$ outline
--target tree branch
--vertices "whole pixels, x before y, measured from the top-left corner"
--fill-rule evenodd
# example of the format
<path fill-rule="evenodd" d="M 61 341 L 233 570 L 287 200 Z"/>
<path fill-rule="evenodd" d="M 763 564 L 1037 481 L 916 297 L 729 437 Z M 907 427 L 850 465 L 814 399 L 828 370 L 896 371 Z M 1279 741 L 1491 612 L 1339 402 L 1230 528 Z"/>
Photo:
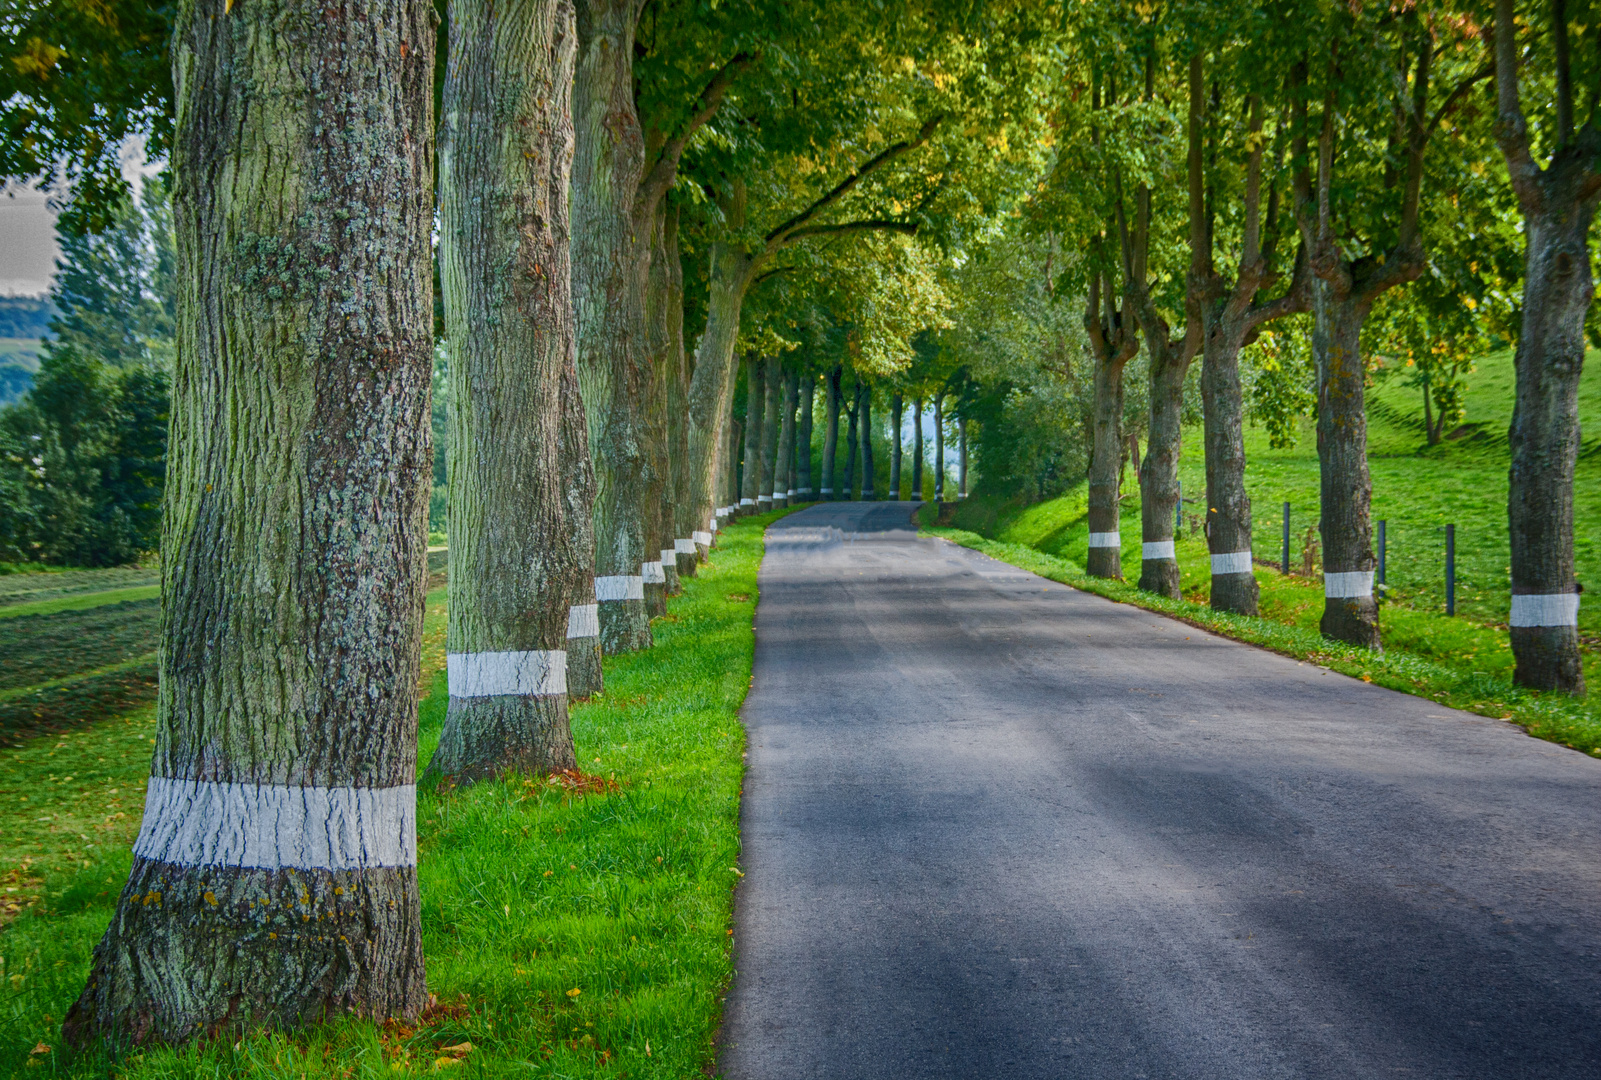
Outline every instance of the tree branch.
<path fill-rule="evenodd" d="M 850 222 L 809 226 L 792 231 L 782 243 L 786 245 L 797 240 L 813 236 L 834 236 L 869 231 L 880 231 L 895 232 L 907 235 L 915 235 L 919 227 L 917 223 L 898 221 L 887 219 L 865 219 Z"/>
<path fill-rule="evenodd" d="M 761 54 L 741 52 L 735 55 L 716 72 L 698 97 L 696 111 L 679 134 L 664 143 L 657 158 L 641 183 L 635 204 L 635 215 L 638 220 L 647 220 L 654 211 L 656 204 L 675 183 L 680 160 L 688 141 L 715 115 L 733 82 Z"/>
<path fill-rule="evenodd" d="M 914 138 L 890 145 L 870 159 L 849 176 L 797 214 L 768 233 L 766 239 L 769 252 L 783 246 L 803 234 L 803 227 L 838 202 L 871 174 L 925 144 L 945 117 L 940 113 L 927 121 Z"/>
<path fill-rule="evenodd" d="M 1511 184 L 1526 210 L 1540 202 L 1539 180 L 1542 171 L 1532 158 L 1528 140 L 1526 119 L 1521 109 L 1519 98 L 1518 61 L 1513 0 L 1496 0 L 1494 38 L 1498 114 L 1496 128 L 1496 136 L 1508 165 Z"/>

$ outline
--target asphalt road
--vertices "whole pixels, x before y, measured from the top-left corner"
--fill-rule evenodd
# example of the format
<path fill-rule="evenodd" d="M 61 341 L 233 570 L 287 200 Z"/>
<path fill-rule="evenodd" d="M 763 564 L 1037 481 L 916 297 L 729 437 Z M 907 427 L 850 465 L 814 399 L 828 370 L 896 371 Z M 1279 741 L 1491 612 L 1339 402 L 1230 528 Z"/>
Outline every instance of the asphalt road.
<path fill-rule="evenodd" d="M 954 1077 L 995 1078 L 1516 1077 L 1601 1078 L 1601 761 L 1526 736 L 1512 726 L 1378 688 L 1058 585 L 907 530 L 906 503 L 815 506 L 774 525 L 762 571 L 742 824 L 744 877 L 736 897 L 735 977 L 720 1038 L 719 1073 L 734 1080 Z"/>

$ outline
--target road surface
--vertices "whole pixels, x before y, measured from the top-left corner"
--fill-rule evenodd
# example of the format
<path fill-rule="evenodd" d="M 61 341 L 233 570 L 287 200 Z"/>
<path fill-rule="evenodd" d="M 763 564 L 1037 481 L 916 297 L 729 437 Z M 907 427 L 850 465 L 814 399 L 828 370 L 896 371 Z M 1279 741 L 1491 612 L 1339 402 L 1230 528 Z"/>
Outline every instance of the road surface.
<path fill-rule="evenodd" d="M 720 1038 L 719 1074 L 735 1080 L 955 1077 L 990 1078 L 1580 1078 L 1601 1078 L 1601 761 L 1526 736 L 1509 724 L 1446 709 L 1070 589 L 908 530 L 906 503 L 815 506 L 774 525 L 762 570 L 742 823 L 744 876 L 736 896 L 735 976 Z"/>

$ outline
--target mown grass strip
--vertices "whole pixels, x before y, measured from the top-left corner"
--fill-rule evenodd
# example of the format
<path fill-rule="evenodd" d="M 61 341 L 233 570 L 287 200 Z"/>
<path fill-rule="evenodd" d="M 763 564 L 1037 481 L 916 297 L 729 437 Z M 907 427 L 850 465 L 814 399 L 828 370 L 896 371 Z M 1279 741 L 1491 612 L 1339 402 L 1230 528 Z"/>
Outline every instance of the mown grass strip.
<path fill-rule="evenodd" d="M 0 620 L 22 616 L 51 614 L 64 611 L 79 611 L 127 601 L 137 601 L 160 597 L 160 584 L 154 584 L 64 596 L 52 599 L 23 602 L 0 607 Z"/>
<path fill-rule="evenodd" d="M 420 875 L 429 981 L 440 1003 L 417 1029 L 342 1020 L 291 1036 L 264 1034 L 178 1051 L 152 1049 L 121 1063 L 115 1074 L 134 1080 L 185 1077 L 394 1077 L 450 1070 L 457 1076 L 686 1077 L 707 1069 L 730 967 L 732 886 L 739 876 L 737 828 L 744 736 L 738 713 L 749 684 L 762 530 L 782 512 L 738 522 L 723 534 L 711 559 L 655 624 L 656 648 L 606 660 L 606 693 L 573 709 L 572 722 L 582 768 L 596 781 L 582 789 L 515 777 L 450 792 L 426 786 L 419 792 Z M 114 849 L 82 866 L 44 874 L 39 901 L 0 932 L 0 1073 L 82 1077 L 107 1075 L 105 1061 L 67 1060 L 58 1047 L 60 1018 L 83 984 L 90 952 L 110 917 L 129 863 L 126 842 L 139 825 L 135 814 Z M 0 783 L 25 784 L 33 773 L 63 765 L 42 742 L 0 760 Z M 421 711 L 420 756 L 425 762 L 438 738 L 447 696 L 438 673 Z M 0 806 L 0 822 L 16 812 Z"/>
<path fill-rule="evenodd" d="M 1089 577 L 1077 563 L 1021 544 L 991 540 L 964 529 L 929 527 L 922 532 L 962 545 L 1041 576 L 1104 597 L 1175 617 L 1195 626 L 1386 687 L 1434 700 L 1444 705 L 1517 723 L 1532 735 L 1601 757 L 1601 718 L 1589 703 L 1555 695 L 1543 695 L 1514 687 L 1508 679 L 1479 671 L 1469 671 L 1394 648 L 1378 653 L 1326 640 L 1315 630 L 1262 617 L 1248 617 L 1216 612 L 1206 605 L 1187 600 L 1176 601 L 1145 592 L 1127 582 Z"/>

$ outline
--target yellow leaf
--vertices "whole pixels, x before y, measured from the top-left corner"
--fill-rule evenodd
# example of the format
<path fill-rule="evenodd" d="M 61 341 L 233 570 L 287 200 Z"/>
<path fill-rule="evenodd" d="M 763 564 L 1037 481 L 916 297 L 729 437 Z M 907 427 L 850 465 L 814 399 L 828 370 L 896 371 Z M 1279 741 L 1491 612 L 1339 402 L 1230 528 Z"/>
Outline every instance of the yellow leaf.
<path fill-rule="evenodd" d="M 567 991 L 566 994 L 569 998 L 575 998 L 581 995 L 582 992 L 581 988 L 576 987 Z"/>

